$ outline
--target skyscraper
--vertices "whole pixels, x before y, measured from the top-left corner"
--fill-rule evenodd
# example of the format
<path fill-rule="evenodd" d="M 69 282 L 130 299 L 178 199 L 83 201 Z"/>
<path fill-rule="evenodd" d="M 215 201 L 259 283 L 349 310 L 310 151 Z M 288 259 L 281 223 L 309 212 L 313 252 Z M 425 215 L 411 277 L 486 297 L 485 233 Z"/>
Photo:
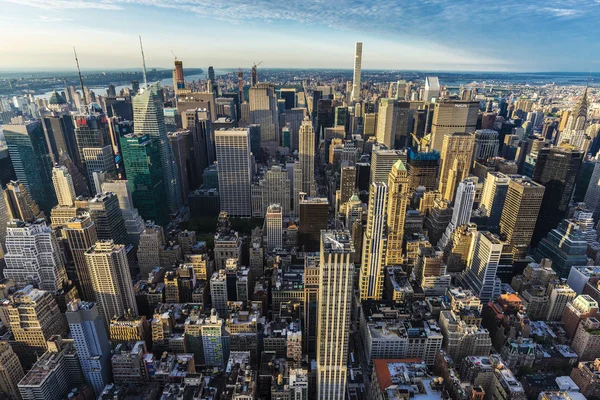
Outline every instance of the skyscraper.
<path fill-rule="evenodd" d="M 422 100 L 426 102 L 431 102 L 433 98 L 439 99 L 440 93 L 440 86 L 438 77 L 425 77 L 425 84 L 424 95 Z"/>
<path fill-rule="evenodd" d="M 73 184 L 73 180 L 68 170 L 65 166 L 58 166 L 52 169 L 52 177 L 53 183 L 57 198 L 59 206 L 65 206 L 69 207 L 74 205 L 74 201 L 76 197 L 75 189 Z"/>
<path fill-rule="evenodd" d="M 506 241 L 507 245 L 512 247 L 514 252 L 515 246 L 527 248 L 530 244 L 544 195 L 545 187 L 524 176 L 511 176 L 500 221 L 500 232 L 506 236 Z"/>
<path fill-rule="evenodd" d="M 315 196 L 314 181 L 315 135 L 310 117 L 305 117 L 304 121 L 303 121 L 299 131 L 299 149 L 298 153 L 299 157 L 301 173 L 302 177 L 301 182 L 302 187 L 300 191 L 305 193 L 310 196 Z"/>
<path fill-rule="evenodd" d="M 442 163 L 440 171 L 439 190 L 444 200 L 453 201 L 458 183 L 467 177 L 471 166 L 472 154 L 474 146 L 474 136 L 469 133 L 453 132 L 455 133 L 449 133 L 444 136 L 441 152 L 441 157 Z"/>
<path fill-rule="evenodd" d="M 265 211 L 268 206 L 272 204 L 276 204 L 280 205 L 284 217 L 287 217 L 291 215 L 290 204 L 291 195 L 290 188 L 290 181 L 288 171 L 280 165 L 273 165 L 264 173 L 264 178 L 259 182 L 262 187 L 262 201 Z"/>
<path fill-rule="evenodd" d="M 10 181 L 3 192 L 3 201 L 5 201 L 7 215 L 9 219 L 17 219 L 23 221 L 33 221 L 39 218 L 45 218 L 44 212 L 40 210 L 37 204 L 23 184 L 18 181 Z"/>
<path fill-rule="evenodd" d="M 95 393 L 99 396 L 104 388 L 112 379 L 110 361 L 111 357 L 110 344 L 105 325 L 95 303 L 83 302 L 77 300 L 69 303 L 66 315 L 68 323 L 74 342 L 81 368 L 83 372 L 85 381 L 93 387 Z"/>
<path fill-rule="evenodd" d="M 141 136 L 148 135 L 151 140 L 155 141 L 159 150 L 163 177 L 163 184 L 165 188 L 167 203 L 171 214 L 176 214 L 179 210 L 182 204 L 178 179 L 179 176 L 171 147 L 170 146 L 164 119 L 163 107 L 158 85 L 152 85 L 143 92 L 133 97 L 133 101 L 135 132 L 135 136 Z"/>
<path fill-rule="evenodd" d="M 329 220 L 328 217 L 329 204 L 327 198 L 307 198 L 305 197 L 300 199 L 299 206 L 299 220 L 298 243 L 299 247 L 304 249 L 304 251 L 311 252 L 317 251 L 320 245 L 319 241 L 321 236 L 321 230 L 327 229 Z"/>
<path fill-rule="evenodd" d="M 283 249 L 283 232 L 282 209 L 279 204 L 272 204 L 268 206 L 266 213 L 265 220 L 267 243 L 267 248 L 270 250 L 279 249 Z"/>
<path fill-rule="evenodd" d="M 62 230 L 67 239 L 69 248 L 74 262 L 77 275 L 78 285 L 78 291 L 84 300 L 93 301 L 95 296 L 91 279 L 85 257 L 85 252 L 96 243 L 98 239 L 95 225 L 92 221 L 88 213 L 84 213 L 67 221 Z"/>
<path fill-rule="evenodd" d="M 98 194 L 88 202 L 88 210 L 92 220 L 94 222 L 99 240 L 112 240 L 118 244 L 127 244 L 129 239 L 117 197 L 114 193 L 108 192 Z"/>
<path fill-rule="evenodd" d="M 362 55 L 362 42 L 356 42 L 355 47 L 354 70 L 353 75 L 353 79 L 352 94 L 351 98 L 353 102 L 357 102 L 360 100 L 361 84 L 361 77 Z"/>
<path fill-rule="evenodd" d="M 498 231 L 500 220 L 504 206 L 510 181 L 510 177 L 500 172 L 488 172 L 485 182 L 481 198 L 480 205 L 481 208 L 485 208 L 488 219 L 488 229 L 492 231 Z"/>
<path fill-rule="evenodd" d="M 451 238 L 454 231 L 458 226 L 464 225 L 469 223 L 475 196 L 476 188 L 476 180 L 468 178 L 460 182 L 457 190 L 456 199 L 454 203 L 452 218 L 447 228 L 445 233 L 438 244 L 440 248 L 444 249 Z"/>
<path fill-rule="evenodd" d="M 138 211 L 133 204 L 132 197 L 128 180 L 108 180 L 103 183 L 102 188 L 103 192 L 113 192 L 117 197 L 129 239 L 129 243 L 137 246 L 139 242 L 140 236 L 145 227 L 144 222 Z"/>
<path fill-rule="evenodd" d="M 402 252 L 405 227 L 406 213 L 410 198 L 408 173 L 403 162 L 399 159 L 394 165 L 389 175 L 388 184 L 387 219 L 387 251 L 385 265 L 401 264 L 403 261 L 403 256 Z"/>
<path fill-rule="evenodd" d="M 341 205 L 345 203 L 355 194 L 356 190 L 356 173 L 357 175 L 356 167 L 352 166 L 346 166 L 341 168 L 340 177 L 340 193 L 339 204 Z"/>
<path fill-rule="evenodd" d="M 388 248 L 387 225 L 386 216 L 388 208 L 388 187 L 386 183 L 374 182 L 370 185 L 369 204 L 366 229 L 364 234 L 362 256 L 362 263 L 360 277 L 360 300 L 367 300 L 369 299 L 378 300 L 382 298 L 383 290 L 384 268 L 386 260 L 386 252 Z"/>
<path fill-rule="evenodd" d="M 119 317 L 130 311 L 133 315 L 137 315 L 137 307 L 128 263 L 124 245 L 116 244 L 111 240 L 101 240 L 85 252 L 85 257 L 89 270 L 93 288 L 96 293 L 96 302 L 100 314 L 105 320 L 106 326 L 110 325 L 110 320 L 115 316 Z"/>
<path fill-rule="evenodd" d="M 476 130 L 474 135 L 475 139 L 474 144 L 473 161 L 482 159 L 487 160 L 488 158 L 495 157 L 498 153 L 499 145 L 498 132 L 494 130 L 490 129 L 483 129 L 481 130 Z"/>
<path fill-rule="evenodd" d="M 227 212 L 229 216 L 247 217 L 251 217 L 251 158 L 249 136 L 249 129 L 245 128 L 234 128 L 230 129 L 224 129 L 215 131 L 215 135 L 220 201 L 220 210 Z"/>
<path fill-rule="evenodd" d="M 169 220 L 169 213 L 168 202 L 165 202 L 166 196 L 161 158 L 157 140 L 153 140 L 147 135 L 143 136 L 128 134 L 120 138 L 124 164 L 132 196 L 133 203 L 144 220 L 152 220 L 161 225 L 167 224 Z"/>
<path fill-rule="evenodd" d="M 180 90 L 185 89 L 185 82 L 184 78 L 183 65 L 182 61 L 175 59 L 174 63 L 173 76 L 173 85 L 176 95 Z"/>
<path fill-rule="evenodd" d="M 279 138 L 279 121 L 277 105 L 277 96 L 275 90 L 275 85 L 268 83 L 258 83 L 250 88 L 249 94 L 250 114 L 251 124 L 260 124 L 261 128 L 261 143 L 264 145 L 270 144 L 276 146 Z"/>
<path fill-rule="evenodd" d="M 18 180 L 22 183 L 46 215 L 50 215 L 50 210 L 56 203 L 56 198 L 52 184 L 52 166 L 50 154 L 46 142 L 43 129 L 40 121 L 26 123 L 22 125 L 3 125 L 2 127 L 12 163 Z"/>
<path fill-rule="evenodd" d="M 415 151 L 409 148 L 408 153 L 408 160 L 406 166 L 408 172 L 409 184 L 409 192 L 413 193 L 417 187 L 422 186 L 428 191 L 431 191 L 436 189 L 438 170 L 440 166 L 440 153 L 437 151 Z"/>
<path fill-rule="evenodd" d="M 142 279 L 146 279 L 153 268 L 160 266 L 160 249 L 165 243 L 163 227 L 154 224 L 150 221 L 147 221 L 145 228 L 140 238 L 138 250 L 138 264 Z"/>
<path fill-rule="evenodd" d="M 480 299 L 483 304 L 493 300 L 500 295 L 500 282 L 496 275 L 503 249 L 504 243 L 496 236 L 487 231 L 483 231 L 478 234 L 475 244 L 471 261 L 467 268 L 461 276 L 461 282 L 472 290 L 475 295 Z"/>
<path fill-rule="evenodd" d="M 18 357 L 13 350 L 10 344 L 6 342 L 0 342 L 0 390 L 10 398 L 20 398 L 19 390 L 17 386 L 19 381 L 24 377 L 24 371 Z"/>
<path fill-rule="evenodd" d="M 466 132 L 473 133 L 476 129 L 479 107 L 479 101 L 443 101 L 435 104 L 430 143 L 431 148 L 444 153 L 442 151 L 445 135 L 457 132 Z M 442 160 L 444 158 L 442 153 Z"/>
<path fill-rule="evenodd" d="M 377 129 L 376 134 L 377 142 L 381 144 L 385 144 L 388 148 L 392 149 L 394 146 L 398 120 L 398 116 L 397 109 L 398 105 L 396 99 L 386 98 L 382 98 L 379 102 L 379 110 L 377 118 Z"/>
<path fill-rule="evenodd" d="M 21 284 L 37 283 L 41 289 L 55 292 L 62 289 L 67 279 L 63 255 L 58 243 L 55 232 L 47 226 L 45 220 L 39 220 L 29 223 L 17 220 L 12 220 L 7 224 L 6 239 L 6 247 L 7 251 L 4 257 L 6 267 L 3 272 L 5 277 Z"/>
<path fill-rule="evenodd" d="M 370 182 L 382 182 L 387 183 L 391 171 L 393 166 L 398 160 L 407 161 L 407 156 L 406 152 L 398 150 L 377 149 L 372 152 L 372 157 L 370 175 Z"/>
<path fill-rule="evenodd" d="M 321 231 L 321 243 L 319 277 L 317 353 L 317 391 L 319 400 L 341 400 L 345 398 L 347 371 L 348 345 L 350 338 L 350 318 L 353 288 L 354 265 L 352 261 L 354 249 L 352 240 L 348 231 Z"/>

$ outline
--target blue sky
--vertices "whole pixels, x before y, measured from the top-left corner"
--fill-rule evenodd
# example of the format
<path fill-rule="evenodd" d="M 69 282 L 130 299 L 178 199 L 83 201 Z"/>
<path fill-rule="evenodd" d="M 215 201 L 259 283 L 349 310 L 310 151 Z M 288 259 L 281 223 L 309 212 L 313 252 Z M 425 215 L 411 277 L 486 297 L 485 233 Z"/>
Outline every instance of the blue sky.
<path fill-rule="evenodd" d="M 24 69 L 73 68 L 72 46 L 76 45 L 82 67 L 86 69 L 132 67 L 140 65 L 138 35 L 142 34 L 148 67 L 171 67 L 173 59 L 171 49 L 189 67 L 248 67 L 255 61 L 263 61 L 263 67 L 323 67 L 352 68 L 354 42 L 363 41 L 363 68 L 498 71 L 600 71 L 600 0 L 410 0 L 162 0 L 0 0 L 0 69 Z"/>

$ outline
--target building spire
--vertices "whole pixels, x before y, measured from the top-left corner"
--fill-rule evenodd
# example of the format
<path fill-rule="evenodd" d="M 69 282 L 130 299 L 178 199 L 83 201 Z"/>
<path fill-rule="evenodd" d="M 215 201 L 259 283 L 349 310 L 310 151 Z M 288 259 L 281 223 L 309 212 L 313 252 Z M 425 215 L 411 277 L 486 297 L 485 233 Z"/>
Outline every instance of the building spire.
<path fill-rule="evenodd" d="M 86 95 L 82 78 L 82 76 L 78 59 L 75 47 L 73 47 L 76 63 L 77 66 L 79 79 L 82 92 L 83 102 L 83 110 L 86 115 L 88 112 L 88 105 Z"/>
<path fill-rule="evenodd" d="M 142 58 L 143 66 L 143 73 L 144 85 L 144 89 L 147 90 L 148 88 L 147 80 L 146 67 L 145 58 L 143 48 L 142 39 L 140 34 L 139 39 L 140 45 Z"/>

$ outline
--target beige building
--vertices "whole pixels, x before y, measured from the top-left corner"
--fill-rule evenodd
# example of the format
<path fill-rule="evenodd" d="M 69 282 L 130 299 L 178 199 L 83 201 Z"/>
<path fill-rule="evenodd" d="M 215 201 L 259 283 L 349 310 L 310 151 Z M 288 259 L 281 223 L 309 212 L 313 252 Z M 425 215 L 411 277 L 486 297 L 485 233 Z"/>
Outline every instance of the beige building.
<path fill-rule="evenodd" d="M 463 132 L 453 132 L 445 134 L 441 148 L 441 165 L 439 183 L 438 189 L 443 199 L 453 201 L 458 184 L 468 176 L 471 165 L 470 166 L 474 145 L 474 137 L 472 134 Z"/>
<path fill-rule="evenodd" d="M 389 175 L 388 184 L 387 219 L 387 226 L 388 238 L 386 260 L 386 265 L 402 264 L 403 260 L 403 256 L 402 252 L 406 213 L 410 197 L 408 186 L 408 180 L 407 169 L 402 161 L 398 160 L 393 166 Z"/>
<path fill-rule="evenodd" d="M 375 300 L 381 299 L 383 292 L 384 270 L 388 245 L 386 215 L 388 208 L 388 187 L 385 183 L 379 182 L 373 182 L 370 186 L 369 202 L 366 229 L 363 240 L 362 259 L 359 288 L 360 286 L 360 297 L 361 301 L 370 299 Z"/>
<path fill-rule="evenodd" d="M 96 243 L 98 239 L 95 226 L 88 213 L 84 213 L 67 221 L 63 229 L 63 233 L 67 238 L 68 243 L 74 262 L 79 285 L 78 287 L 83 299 L 87 301 L 95 301 L 95 295 L 91 279 L 85 257 L 85 252 Z"/>
<path fill-rule="evenodd" d="M 12 398 L 19 398 L 20 394 L 17 385 L 19 381 L 23 378 L 24 372 L 18 357 L 7 342 L 0 342 L 0 391 Z"/>
<path fill-rule="evenodd" d="M 479 107 L 479 101 L 443 101 L 435 104 L 433 119 L 432 123 L 431 140 L 431 148 L 441 152 L 443 148 L 443 142 L 446 135 L 458 132 L 467 132 L 471 133 L 475 132 L 478 117 Z"/>

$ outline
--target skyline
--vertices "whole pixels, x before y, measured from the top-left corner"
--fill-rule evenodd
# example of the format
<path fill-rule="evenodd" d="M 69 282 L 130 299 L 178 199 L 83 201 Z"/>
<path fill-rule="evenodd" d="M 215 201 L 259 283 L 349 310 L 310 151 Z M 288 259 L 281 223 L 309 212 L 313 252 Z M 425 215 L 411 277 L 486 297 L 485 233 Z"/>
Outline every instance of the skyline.
<path fill-rule="evenodd" d="M 76 46 L 81 59 L 90 69 L 133 68 L 141 63 L 137 35 L 143 35 L 148 66 L 170 68 L 173 60 L 172 50 L 187 66 L 233 68 L 264 60 L 263 68 L 352 68 L 352 47 L 356 41 L 364 42 L 363 69 L 516 72 L 568 71 L 583 72 L 599 69 L 600 60 L 597 56 L 600 46 L 594 39 L 600 32 L 592 18 L 600 9 L 599 1 L 563 1 L 535 2 L 525 6 L 513 0 L 501 3 L 466 1 L 458 4 L 445 0 L 431 0 L 417 3 L 388 0 L 376 8 L 351 0 L 327 4 L 315 0 L 305 1 L 301 6 L 270 1 L 229 0 L 224 2 L 212 0 L 171 0 L 160 2 L 152 0 L 53 1 L 27 0 L 0 0 L 4 15 L 0 19 L 0 33 L 5 39 L 2 70 L 27 68 L 32 62 L 31 53 L 40 56 L 34 62 L 42 69 L 72 69 L 72 45 Z"/>

